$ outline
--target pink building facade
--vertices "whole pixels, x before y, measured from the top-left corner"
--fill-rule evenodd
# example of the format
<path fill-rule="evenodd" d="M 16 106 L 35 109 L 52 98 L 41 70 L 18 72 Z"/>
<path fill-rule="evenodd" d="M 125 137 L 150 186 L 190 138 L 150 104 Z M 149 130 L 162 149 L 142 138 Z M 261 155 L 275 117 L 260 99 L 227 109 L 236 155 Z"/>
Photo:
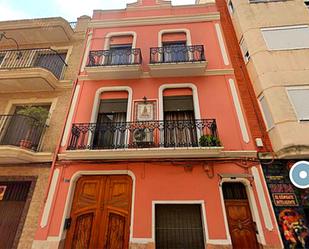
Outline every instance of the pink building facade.
<path fill-rule="evenodd" d="M 221 29 L 220 16 L 214 3 L 184 6 L 173 6 L 167 1 L 141 0 L 127 6 L 126 10 L 94 11 L 88 31 L 88 38 L 78 80 L 76 83 L 59 153 L 52 173 L 48 195 L 39 223 L 33 248 L 133 248 L 150 249 L 189 248 L 193 249 L 214 248 L 282 248 L 277 226 L 261 167 L 257 157 L 258 148 L 252 135 L 243 108 L 237 82 Z"/>

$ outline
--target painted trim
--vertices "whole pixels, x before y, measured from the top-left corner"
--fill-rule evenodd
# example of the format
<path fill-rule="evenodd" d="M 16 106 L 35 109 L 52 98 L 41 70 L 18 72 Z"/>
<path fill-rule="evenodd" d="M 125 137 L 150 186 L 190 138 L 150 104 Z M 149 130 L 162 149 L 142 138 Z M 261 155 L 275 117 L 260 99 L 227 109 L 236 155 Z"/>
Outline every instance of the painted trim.
<path fill-rule="evenodd" d="M 206 214 L 205 201 L 203 200 L 156 200 L 158 201 L 154 200 L 156 201 L 152 201 L 152 239 L 155 243 L 155 205 L 158 204 L 200 204 L 201 206 L 201 214 L 204 231 L 204 240 L 205 246 L 208 244 L 209 240 L 209 236 L 207 222 Z"/>
<path fill-rule="evenodd" d="M 91 43 L 93 34 L 91 31 L 88 35 L 87 42 L 86 41 L 86 46 L 83 59 L 82 62 L 81 68 L 81 72 L 84 72 L 84 70 L 86 66 L 90 50 L 91 46 Z"/>
<path fill-rule="evenodd" d="M 216 31 L 219 44 L 221 52 L 223 59 L 223 61 L 225 65 L 229 65 L 229 61 L 226 49 L 225 44 L 222 33 L 221 29 L 220 24 L 216 23 L 215 25 L 215 29 Z"/>
<path fill-rule="evenodd" d="M 128 93 L 128 99 L 127 114 L 126 121 L 129 122 L 131 121 L 132 105 L 132 98 L 133 92 L 131 87 L 125 86 L 116 86 L 114 87 L 104 87 L 100 88 L 96 91 L 94 100 L 91 118 L 90 123 L 95 123 L 98 115 L 100 99 L 100 95 L 105 92 L 120 91 L 127 91 Z"/>
<path fill-rule="evenodd" d="M 222 202 L 221 203 L 222 209 L 224 216 L 225 227 L 228 228 L 228 224 L 226 212 L 223 195 L 222 186 L 224 182 L 239 182 L 243 183 L 246 189 L 249 203 L 252 216 L 253 220 L 255 221 L 257 226 L 258 232 L 256 235 L 258 242 L 262 244 L 262 245 L 266 245 L 264 234 L 261 223 L 260 217 L 258 211 L 257 205 L 254 194 L 253 190 L 250 184 L 250 181 L 244 178 L 237 178 L 233 179 L 227 178 L 222 178 L 219 185 L 219 190 Z M 227 229 L 226 232 L 229 239 L 231 240 L 229 229 Z"/>
<path fill-rule="evenodd" d="M 80 85 L 77 85 L 75 90 L 73 98 L 66 124 L 64 132 L 62 139 L 61 146 L 65 146 L 67 143 L 69 135 L 71 131 L 72 122 L 74 113 L 75 111 L 78 98 L 80 89 Z"/>
<path fill-rule="evenodd" d="M 164 119 L 163 98 L 163 91 L 167 89 L 191 88 L 192 89 L 192 93 L 193 99 L 194 109 L 195 119 L 201 119 L 198 94 L 197 87 L 192 83 L 178 83 L 176 84 L 164 84 L 159 87 L 159 95 L 158 93 L 159 99 L 159 111 L 158 109 L 159 116 L 159 120 L 163 120 Z M 164 133 L 163 131 L 160 135 L 160 141 L 164 141 Z M 198 142 L 201 135 L 199 129 L 197 129 L 197 136 Z"/>
<path fill-rule="evenodd" d="M 51 183 L 49 190 L 48 195 L 44 208 L 43 214 L 41 220 L 40 227 L 43 228 L 47 225 L 51 208 L 54 194 L 55 193 L 58 180 L 60 171 L 59 169 L 55 169 L 53 175 Z"/>
<path fill-rule="evenodd" d="M 166 16 L 165 17 L 159 16 L 136 18 L 126 18 L 119 20 L 94 20 L 89 23 L 89 28 L 105 28 L 118 27 L 137 26 L 141 26 L 158 24 L 174 24 L 187 23 L 202 22 L 209 21 L 220 20 L 220 12 L 214 12 L 206 14 L 188 15 Z"/>
<path fill-rule="evenodd" d="M 76 172 L 71 176 L 70 180 L 70 184 L 66 199 L 65 206 L 64 210 L 60 227 L 59 236 L 58 235 L 59 240 L 64 240 L 66 235 L 66 231 L 63 230 L 64 223 L 66 218 L 70 216 L 71 209 L 76 183 L 79 178 L 85 175 L 129 175 L 132 179 L 132 199 L 131 214 L 130 235 L 130 242 L 133 238 L 133 230 L 135 203 L 135 192 L 136 178 L 133 172 L 129 170 L 106 170 L 108 171 L 102 170 L 91 170 L 87 171 L 80 171 Z"/>
<path fill-rule="evenodd" d="M 309 26 L 307 25 L 292 25 L 288 26 L 282 26 L 272 27 L 262 28 L 259 30 L 264 31 L 280 30 L 294 29 L 303 28 L 308 28 Z"/>
<path fill-rule="evenodd" d="M 132 35 L 133 37 L 132 45 L 132 49 L 136 48 L 137 34 L 136 32 L 132 31 L 125 31 L 123 32 L 111 32 L 107 33 L 107 35 L 103 38 L 105 38 L 104 49 L 104 50 L 108 50 L 110 47 L 110 40 L 112 37 L 121 36 Z"/>
<path fill-rule="evenodd" d="M 245 143 L 249 143 L 250 139 L 249 138 L 248 130 L 247 129 L 246 124 L 241 106 L 239 99 L 239 98 L 235 84 L 234 80 L 233 79 L 229 79 L 229 83 L 231 92 L 232 94 L 233 100 L 237 115 L 241 131 L 243 139 L 243 140 Z"/>
<path fill-rule="evenodd" d="M 258 197 L 261 206 L 261 210 L 262 212 L 265 225 L 265 226 L 269 231 L 273 231 L 274 229 L 269 210 L 266 200 L 264 191 L 261 179 L 257 168 L 255 166 L 251 168 L 252 174 L 253 175 L 255 180 L 254 181 Z"/>
<path fill-rule="evenodd" d="M 192 44 L 191 34 L 189 29 L 188 29 L 182 28 L 184 29 L 168 29 L 160 30 L 158 33 L 158 47 L 162 47 L 162 36 L 167 33 L 182 33 L 180 32 L 186 33 L 186 42 L 187 46 L 191 46 Z"/>

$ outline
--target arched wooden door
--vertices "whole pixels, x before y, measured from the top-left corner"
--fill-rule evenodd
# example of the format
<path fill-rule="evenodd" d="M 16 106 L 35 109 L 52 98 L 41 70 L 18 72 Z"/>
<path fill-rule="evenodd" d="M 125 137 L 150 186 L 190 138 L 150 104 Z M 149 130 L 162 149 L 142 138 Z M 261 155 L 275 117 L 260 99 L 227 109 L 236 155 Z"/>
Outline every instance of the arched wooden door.
<path fill-rule="evenodd" d="M 249 202 L 247 197 L 246 190 L 244 185 L 240 183 L 223 183 L 223 191 L 226 211 L 229 229 L 233 247 L 233 249 L 258 249 L 259 247 L 257 240 L 256 233 L 256 229 L 255 224 L 252 218 Z"/>
<path fill-rule="evenodd" d="M 129 243 L 130 218 L 132 194 L 132 179 L 128 176 L 118 175 L 120 176 L 84 176 L 77 181 L 71 212 L 71 224 L 67 232 L 65 247 L 67 249 L 128 249 Z"/>

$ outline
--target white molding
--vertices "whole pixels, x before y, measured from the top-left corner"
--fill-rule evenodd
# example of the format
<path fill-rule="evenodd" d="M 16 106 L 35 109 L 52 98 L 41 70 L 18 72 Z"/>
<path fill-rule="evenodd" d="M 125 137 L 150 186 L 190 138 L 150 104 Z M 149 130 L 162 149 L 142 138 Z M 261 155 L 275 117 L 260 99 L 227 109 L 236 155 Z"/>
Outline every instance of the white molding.
<path fill-rule="evenodd" d="M 65 239 L 66 233 L 63 228 L 64 226 L 65 219 L 70 216 L 71 209 L 76 183 L 79 178 L 83 176 L 90 175 L 127 175 L 131 177 L 132 179 L 132 192 L 131 213 L 130 235 L 130 241 L 134 240 L 133 235 L 133 230 L 135 203 L 135 192 L 136 178 L 133 172 L 129 170 L 88 170 L 84 171 L 78 171 L 73 174 L 70 179 L 70 184 L 66 199 L 65 206 L 60 227 L 58 239 L 61 240 Z"/>
<path fill-rule="evenodd" d="M 188 29 L 183 28 L 181 29 L 168 29 L 160 30 L 158 34 L 158 47 L 162 47 L 162 38 L 163 34 L 170 33 L 179 33 L 183 32 L 186 33 L 186 42 L 187 46 L 191 46 L 192 45 L 191 34 L 190 30 Z"/>
<path fill-rule="evenodd" d="M 233 99 L 234 104 L 236 111 L 242 135 L 243 140 L 245 143 L 249 143 L 250 139 L 249 138 L 248 130 L 247 129 L 245 120 L 241 106 L 239 99 L 239 98 L 235 84 L 234 80 L 233 79 L 229 79 L 229 84 Z"/>
<path fill-rule="evenodd" d="M 108 50 L 110 47 L 110 40 L 112 37 L 121 36 L 132 35 L 133 37 L 132 45 L 132 49 L 136 48 L 137 34 L 136 32 L 132 31 L 125 31 L 121 32 L 111 32 L 107 33 L 105 37 L 104 50 Z"/>
<path fill-rule="evenodd" d="M 262 28 L 259 30 L 264 31 L 280 30 L 294 29 L 303 28 L 308 28 L 309 26 L 307 25 L 292 25 L 288 26 L 280 26 L 272 27 Z"/>
<path fill-rule="evenodd" d="M 89 28 L 105 28 L 118 27 L 137 26 L 141 26 L 158 24 L 174 24 L 187 23 L 202 22 L 209 21 L 220 20 L 220 12 L 213 12 L 211 13 L 206 13 L 194 15 L 188 15 L 166 16 L 159 16 L 135 18 L 126 18 L 119 20 L 94 20 L 89 23 Z"/>
<path fill-rule="evenodd" d="M 92 38 L 93 33 L 91 31 L 88 35 L 87 39 L 86 46 L 82 62 L 81 68 L 81 72 L 84 72 L 84 70 L 86 66 L 90 50 Z"/>
<path fill-rule="evenodd" d="M 223 203 L 221 204 L 223 213 L 224 213 L 224 217 L 225 227 L 228 227 L 228 224 L 224 200 L 222 188 L 222 184 L 225 182 L 239 182 L 243 183 L 246 189 L 251 212 L 252 216 L 252 218 L 256 223 L 258 231 L 258 235 L 257 233 L 256 235 L 258 242 L 262 244 L 262 245 L 266 245 L 264 234 L 262 227 L 260 218 L 253 190 L 250 184 L 250 181 L 244 178 L 237 178 L 233 179 L 227 178 L 222 178 L 220 182 L 220 190 L 221 200 L 223 200 Z M 229 230 L 226 230 L 229 239 L 231 238 Z"/>
<path fill-rule="evenodd" d="M 216 23 L 215 26 L 215 31 L 216 29 L 217 36 L 219 43 L 220 48 L 223 59 L 223 61 L 225 65 L 229 65 L 229 61 L 226 48 L 225 45 L 225 44 L 222 33 L 221 28 L 219 23 Z"/>
<path fill-rule="evenodd" d="M 72 102 L 70 108 L 69 115 L 68 115 L 66 123 L 65 128 L 62 139 L 61 146 L 65 146 L 67 143 L 69 135 L 71 131 L 72 122 L 74 113 L 75 113 L 75 110 L 79 94 L 80 89 L 80 85 L 77 85 L 73 96 Z"/>
<path fill-rule="evenodd" d="M 258 197 L 260 203 L 264 221 L 265 222 L 265 226 L 269 231 L 273 231 L 274 229 L 269 210 L 266 200 L 262 183 L 259 173 L 258 169 L 255 166 L 251 168 L 252 174 L 254 177 L 254 181 Z"/>
<path fill-rule="evenodd" d="M 53 175 L 49 190 L 48 195 L 44 208 L 43 214 L 41 219 L 40 226 L 42 228 L 46 227 L 46 226 L 48 223 L 49 216 L 53 200 L 54 194 L 56 190 L 58 180 L 60 171 L 59 169 L 55 169 L 53 173 Z"/>

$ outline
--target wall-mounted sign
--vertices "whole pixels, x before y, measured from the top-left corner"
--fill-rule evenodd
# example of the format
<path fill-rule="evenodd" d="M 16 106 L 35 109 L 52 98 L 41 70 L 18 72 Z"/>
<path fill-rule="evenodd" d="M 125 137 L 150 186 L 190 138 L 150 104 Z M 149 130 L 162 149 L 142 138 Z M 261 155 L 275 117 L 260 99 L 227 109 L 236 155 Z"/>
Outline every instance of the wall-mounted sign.
<path fill-rule="evenodd" d="M 296 195 L 292 193 L 275 193 L 273 194 L 272 194 L 275 206 L 298 206 L 298 203 Z"/>
<path fill-rule="evenodd" d="M 4 196 L 7 186 L 0 186 L 0 201 L 3 200 Z"/>
<path fill-rule="evenodd" d="M 139 121 L 153 121 L 155 118 L 155 102 L 146 102 L 148 103 L 142 102 L 137 102 L 135 106 L 136 114 L 136 120 Z"/>

